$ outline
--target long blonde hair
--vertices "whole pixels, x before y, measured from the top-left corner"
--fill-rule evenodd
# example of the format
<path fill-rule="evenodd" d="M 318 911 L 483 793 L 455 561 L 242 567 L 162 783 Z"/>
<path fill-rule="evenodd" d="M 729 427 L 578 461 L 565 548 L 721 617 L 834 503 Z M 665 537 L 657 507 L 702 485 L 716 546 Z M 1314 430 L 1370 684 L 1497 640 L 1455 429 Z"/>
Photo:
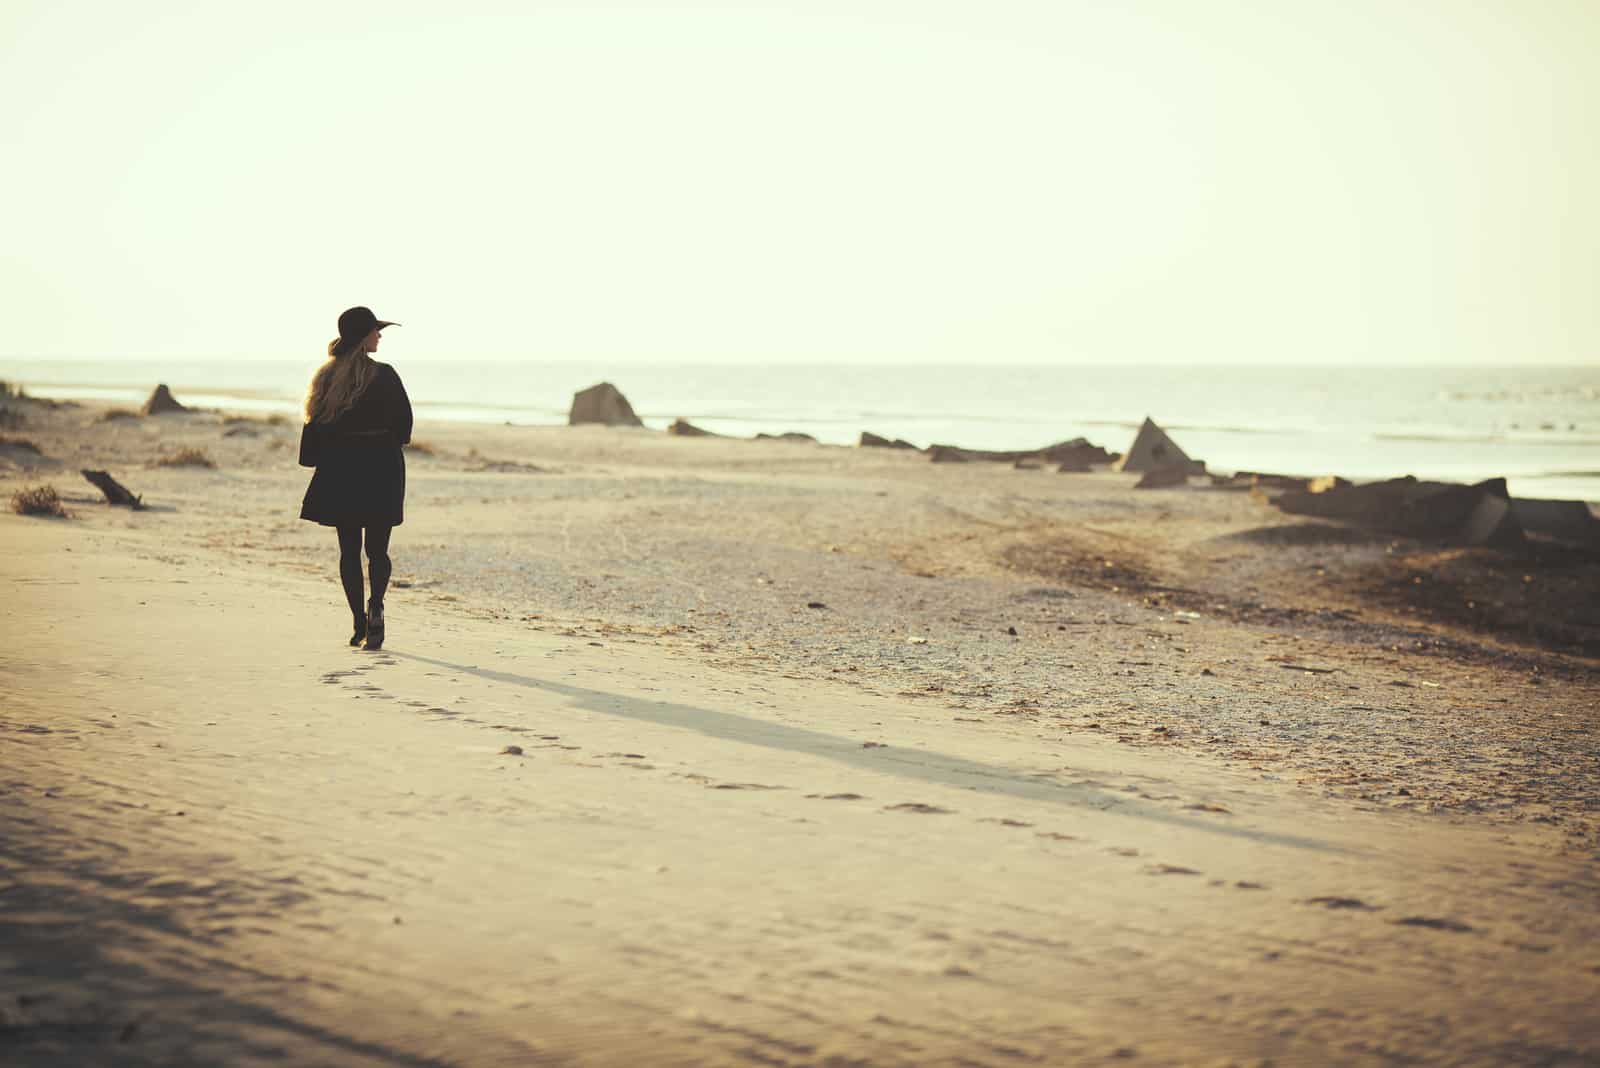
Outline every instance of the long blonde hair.
<path fill-rule="evenodd" d="M 331 423 L 349 410 L 371 382 L 378 366 L 362 348 L 343 355 L 337 354 L 338 340 L 329 343 L 329 359 L 313 374 L 305 404 L 306 422 Z"/>

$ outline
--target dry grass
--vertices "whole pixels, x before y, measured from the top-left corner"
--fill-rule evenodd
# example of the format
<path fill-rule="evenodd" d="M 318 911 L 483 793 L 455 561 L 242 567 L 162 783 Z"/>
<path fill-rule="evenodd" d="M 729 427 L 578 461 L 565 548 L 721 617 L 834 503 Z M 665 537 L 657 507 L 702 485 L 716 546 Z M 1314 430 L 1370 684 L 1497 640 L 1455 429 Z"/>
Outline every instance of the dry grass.
<path fill-rule="evenodd" d="M 215 468 L 216 464 L 204 450 L 192 447 L 184 447 L 171 454 L 159 458 L 156 462 L 157 466 L 171 467 L 190 466 L 208 468 Z"/>
<path fill-rule="evenodd" d="M 30 440 L 17 437 L 0 434 L 0 447 L 14 448 L 38 454 L 42 452 L 35 443 Z"/>
<path fill-rule="evenodd" d="M 107 422 L 125 419 L 134 419 L 141 418 L 141 414 L 134 410 L 123 408 L 115 408 L 106 410 L 100 417 L 100 421 Z"/>
<path fill-rule="evenodd" d="M 54 486 L 45 485 L 36 487 L 26 487 L 15 492 L 11 499 L 12 510 L 20 515 L 42 516 L 56 518 L 69 518 L 69 514 L 64 507 Z"/>

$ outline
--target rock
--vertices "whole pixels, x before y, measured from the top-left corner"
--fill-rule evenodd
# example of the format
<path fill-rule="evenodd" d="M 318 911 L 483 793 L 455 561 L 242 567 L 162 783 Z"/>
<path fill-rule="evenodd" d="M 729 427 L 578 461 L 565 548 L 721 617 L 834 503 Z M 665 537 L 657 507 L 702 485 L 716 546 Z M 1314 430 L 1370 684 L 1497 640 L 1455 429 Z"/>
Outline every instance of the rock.
<path fill-rule="evenodd" d="M 803 443 L 816 443 L 817 439 L 812 435 L 801 432 L 786 432 L 774 435 L 762 432 L 757 434 L 755 440 L 772 440 Z"/>
<path fill-rule="evenodd" d="M 1177 466 L 1165 466 L 1146 471 L 1133 488 L 1142 489 L 1169 488 L 1187 484 L 1189 469 Z"/>
<path fill-rule="evenodd" d="M 167 413 L 180 413 L 190 410 L 174 398 L 167 385 L 159 383 L 142 407 L 142 412 L 146 415 L 157 415 Z"/>
<path fill-rule="evenodd" d="M 1115 455 L 1081 437 L 1032 450 L 1001 451 L 966 449 L 955 446 L 938 444 L 932 445 L 927 450 L 933 462 L 1006 462 L 1015 464 L 1021 461 L 1081 465 L 1086 470 L 1090 464 L 1110 464 Z"/>
<path fill-rule="evenodd" d="M 921 451 L 919 447 L 908 441 L 898 438 L 891 440 L 868 431 L 862 431 L 857 447 L 869 447 L 888 448 L 915 451 Z"/>
<path fill-rule="evenodd" d="M 569 414 L 569 425 L 596 423 L 611 426 L 643 426 L 642 421 L 637 417 L 627 399 L 615 386 L 608 382 L 603 382 L 574 394 Z"/>
<path fill-rule="evenodd" d="M 695 437 L 719 437 L 723 436 L 695 426 L 685 419 L 679 417 L 668 426 L 667 433 L 674 436 Z"/>
<path fill-rule="evenodd" d="M 1512 498 L 1510 504 L 1514 517 L 1525 532 L 1584 547 L 1600 548 L 1600 522 L 1590 505 L 1582 501 L 1570 500 L 1535 500 Z"/>
<path fill-rule="evenodd" d="M 1522 527 L 1508 496 L 1504 479 L 1493 479 L 1472 485 L 1420 481 L 1411 476 L 1361 485 L 1334 486 L 1321 492 L 1291 491 L 1281 495 L 1272 503 L 1285 513 L 1339 520 L 1414 537 L 1444 539 L 1458 544 L 1503 547 L 1519 544 L 1524 540 Z"/>
<path fill-rule="evenodd" d="M 1164 467 L 1176 467 L 1188 474 L 1205 474 L 1204 462 L 1190 459 L 1160 427 L 1147 417 L 1137 434 L 1133 443 L 1115 466 L 1117 470 L 1132 472 L 1145 472 Z"/>
<path fill-rule="evenodd" d="M 521 756 L 524 752 L 521 746 L 515 745 L 506 745 L 500 752 L 501 755 L 508 755 Z"/>

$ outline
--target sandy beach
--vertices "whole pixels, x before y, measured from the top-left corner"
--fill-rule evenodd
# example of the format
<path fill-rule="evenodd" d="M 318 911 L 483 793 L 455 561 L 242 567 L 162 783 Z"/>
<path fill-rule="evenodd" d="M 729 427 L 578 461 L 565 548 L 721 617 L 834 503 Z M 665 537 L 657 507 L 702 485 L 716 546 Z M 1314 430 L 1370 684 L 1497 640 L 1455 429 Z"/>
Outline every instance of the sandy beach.
<path fill-rule="evenodd" d="M 1247 491 L 1133 491 L 1134 475 L 931 462 L 918 452 L 679 437 L 643 430 L 418 425 L 383 652 L 350 650 L 332 532 L 296 519 L 308 472 L 294 466 L 297 425 L 212 412 L 108 419 L 104 407 L 25 403 L 0 452 L 0 493 L 53 484 L 71 518 L 0 516 L 5 613 L 0 890 L 0 1060 L 16 1064 L 641 1065 L 1576 1065 L 1600 1063 L 1600 616 L 1600 565 L 1593 553 L 1542 544 L 1512 553 L 1448 548 L 1279 514 Z M 105 468 L 149 505 L 141 512 L 105 505 L 78 470 Z M 184 447 L 201 450 L 215 467 L 162 465 Z"/>

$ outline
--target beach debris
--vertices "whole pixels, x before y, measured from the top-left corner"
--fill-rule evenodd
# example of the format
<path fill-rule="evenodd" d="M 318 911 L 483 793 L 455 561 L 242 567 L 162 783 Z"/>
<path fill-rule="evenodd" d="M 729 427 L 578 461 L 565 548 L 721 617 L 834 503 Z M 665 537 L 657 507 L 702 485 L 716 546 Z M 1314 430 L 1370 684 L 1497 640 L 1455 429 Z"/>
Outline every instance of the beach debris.
<path fill-rule="evenodd" d="M 1271 503 L 1284 513 L 1330 519 L 1422 538 L 1439 538 L 1470 546 L 1510 547 L 1524 542 L 1523 528 L 1514 513 L 1503 477 L 1470 485 L 1419 481 L 1413 475 L 1360 485 L 1334 486 L 1321 492 L 1293 491 L 1283 493 Z"/>
<path fill-rule="evenodd" d="M 1171 467 L 1178 468 L 1186 474 L 1202 475 L 1206 473 L 1203 461 L 1192 460 L 1153 420 L 1147 417 L 1141 426 L 1131 446 L 1114 467 L 1120 471 L 1140 473 Z"/>
<path fill-rule="evenodd" d="M 525 754 L 522 747 L 513 744 L 505 746 L 501 751 L 499 755 L 506 755 L 521 756 Z"/>
<path fill-rule="evenodd" d="M 643 423 L 635 413 L 629 402 L 617 387 L 608 382 L 602 382 L 574 394 L 569 414 L 569 425 L 597 423 L 609 426 L 627 426 L 642 427 Z"/>
<path fill-rule="evenodd" d="M 1014 637 L 1018 635 L 1018 633 L 1015 626 L 1007 626 L 1007 634 Z"/>
<path fill-rule="evenodd" d="M 147 399 L 142 408 L 143 415 L 155 415 L 188 412 L 189 408 L 177 401 L 166 384 L 158 384 Z"/>
<path fill-rule="evenodd" d="M 100 489 L 110 505 L 125 505 L 134 510 L 141 510 L 145 507 L 142 503 L 142 497 L 133 494 L 119 483 L 106 471 L 97 471 L 82 469 L 81 473 L 86 480 Z"/>
<path fill-rule="evenodd" d="M 918 447 L 912 443 L 903 439 L 889 439 L 868 431 L 862 431 L 857 447 L 872 447 L 889 448 L 905 450 L 920 451 Z"/>
<path fill-rule="evenodd" d="M 1075 465 L 1105 465 L 1113 463 L 1117 455 L 1080 437 L 1031 450 L 998 451 L 971 449 L 941 444 L 930 445 L 927 451 L 933 463 L 990 462 L 1016 463 L 1024 461 Z"/>
<path fill-rule="evenodd" d="M 824 602 L 816 601 L 807 602 L 806 607 L 810 609 L 825 609 L 828 607 Z"/>
<path fill-rule="evenodd" d="M 695 426 L 686 419 L 678 417 L 667 428 L 667 433 L 674 436 L 691 437 L 720 437 L 724 436 Z"/>
<path fill-rule="evenodd" d="M 12 510 L 19 515 L 30 516 L 43 516 L 55 518 L 69 518 L 69 514 L 65 509 L 54 486 L 45 485 L 36 487 L 25 487 L 15 492 L 11 499 Z"/>

